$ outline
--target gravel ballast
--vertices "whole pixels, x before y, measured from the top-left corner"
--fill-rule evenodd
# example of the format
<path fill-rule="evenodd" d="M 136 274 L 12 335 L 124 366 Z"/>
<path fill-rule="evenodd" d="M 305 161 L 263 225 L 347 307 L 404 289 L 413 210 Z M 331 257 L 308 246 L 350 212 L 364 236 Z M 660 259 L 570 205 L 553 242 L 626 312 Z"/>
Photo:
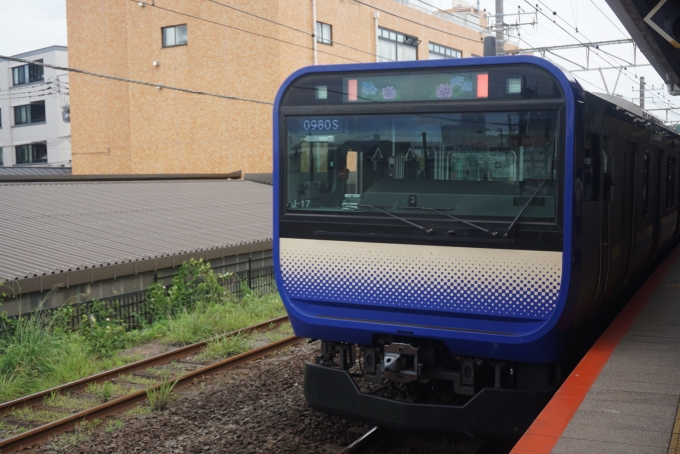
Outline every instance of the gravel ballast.
<path fill-rule="evenodd" d="M 348 445 L 369 428 L 358 423 L 315 412 L 306 404 L 303 394 L 303 381 L 304 363 L 313 359 L 319 345 L 303 343 L 261 360 L 255 361 L 226 373 L 215 376 L 196 386 L 182 390 L 166 411 L 135 417 L 123 417 L 123 426 L 110 433 L 104 430 L 105 424 L 90 435 L 87 441 L 66 447 L 59 441 L 41 446 L 38 452 L 123 453 L 301 453 L 335 453 L 338 447 Z M 450 452 L 471 453 L 479 441 L 462 438 L 449 441 L 447 451 L 409 448 L 398 452 Z"/>

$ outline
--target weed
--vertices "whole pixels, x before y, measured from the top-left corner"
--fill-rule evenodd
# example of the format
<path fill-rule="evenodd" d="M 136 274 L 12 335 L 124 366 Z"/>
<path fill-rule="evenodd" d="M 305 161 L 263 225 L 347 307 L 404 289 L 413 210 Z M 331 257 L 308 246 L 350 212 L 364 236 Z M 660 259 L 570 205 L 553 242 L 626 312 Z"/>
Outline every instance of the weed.
<path fill-rule="evenodd" d="M 169 402 L 170 403 L 172 391 L 179 380 L 179 378 L 173 382 L 166 377 L 166 378 L 160 386 L 156 389 L 151 389 L 146 392 L 150 406 L 153 411 L 162 411 L 166 409 Z"/>
<path fill-rule="evenodd" d="M 110 400 L 113 395 L 113 382 L 108 381 L 103 383 L 96 394 L 97 398 L 103 403 L 110 401 Z"/>
<path fill-rule="evenodd" d="M 51 407 L 67 409 L 81 410 L 89 408 L 92 406 L 91 402 L 85 399 L 73 397 L 69 395 L 65 395 L 53 392 L 50 395 L 45 397 L 42 404 L 47 407 Z"/>
<path fill-rule="evenodd" d="M 29 429 L 18 425 L 11 425 L 4 422 L 0 419 L 0 438 L 9 438 L 16 435 L 21 434 Z"/>
<path fill-rule="evenodd" d="M 210 341 L 205 349 L 200 353 L 199 358 L 201 360 L 211 360 L 219 358 L 225 358 L 239 354 L 249 350 L 250 344 L 244 335 L 240 335 L 225 337 L 221 337 Z"/>
<path fill-rule="evenodd" d="M 54 411 L 29 408 L 23 408 L 19 409 L 15 409 L 11 410 L 10 415 L 14 418 L 26 421 L 46 423 L 61 419 L 69 415 L 68 413 Z"/>
<path fill-rule="evenodd" d="M 88 313 L 75 332 L 70 329 L 74 308 L 67 306 L 48 315 L 42 311 L 42 305 L 32 315 L 15 318 L 0 315 L 0 402 L 49 388 L 131 362 L 135 359 L 119 357 L 116 352 L 123 348 L 161 338 L 165 342 L 184 345 L 211 338 L 282 315 L 286 312 L 277 294 L 258 296 L 241 281 L 243 298 L 237 300 L 227 295 L 221 285 L 237 277 L 232 275 L 216 275 L 207 262 L 192 260 L 184 264 L 173 280 L 172 288 L 168 292 L 161 286 L 152 286 L 148 293 L 157 303 L 157 321 L 143 329 L 127 332 L 125 324 L 115 318 L 116 308 L 101 302 L 89 304 Z M 246 348 L 243 338 L 216 343 L 211 348 L 220 355 L 236 354 Z M 148 385 L 156 381 L 145 382 L 142 377 L 134 377 L 127 381 Z M 98 397 L 102 400 L 112 398 L 103 390 Z M 60 407 L 56 396 L 50 401 Z M 78 402 L 69 400 L 72 409 Z"/>
<path fill-rule="evenodd" d="M 121 414 L 123 415 L 131 417 L 149 415 L 150 414 L 152 410 L 150 406 L 142 405 L 138 405 L 128 410 L 127 410 Z"/>
<path fill-rule="evenodd" d="M 105 430 L 107 433 L 111 433 L 123 427 L 124 425 L 123 421 L 122 421 L 118 419 L 114 419 L 109 422 Z"/>
<path fill-rule="evenodd" d="M 158 382 L 156 380 L 149 378 L 131 374 L 120 375 L 118 380 L 141 385 L 152 385 Z"/>
<path fill-rule="evenodd" d="M 128 393 L 127 389 L 123 386 L 119 384 L 110 381 L 100 383 L 88 384 L 85 389 L 85 391 L 95 396 L 99 402 L 104 403 L 110 401 L 112 397 L 117 396 L 123 395 Z"/>
<path fill-rule="evenodd" d="M 83 422 L 76 425 L 73 431 L 62 435 L 50 443 L 52 449 L 55 449 L 61 451 L 66 450 L 70 450 L 74 447 L 82 443 L 90 438 L 96 428 L 102 424 L 102 419 L 96 419 L 90 422 Z"/>
<path fill-rule="evenodd" d="M 124 323 L 120 320 L 115 318 L 116 311 L 115 308 L 107 307 L 102 301 L 94 301 L 90 307 L 89 314 L 83 316 L 80 324 L 78 330 L 83 337 L 93 353 L 102 356 L 110 356 L 117 350 L 123 349 L 127 344 L 127 332 Z"/>

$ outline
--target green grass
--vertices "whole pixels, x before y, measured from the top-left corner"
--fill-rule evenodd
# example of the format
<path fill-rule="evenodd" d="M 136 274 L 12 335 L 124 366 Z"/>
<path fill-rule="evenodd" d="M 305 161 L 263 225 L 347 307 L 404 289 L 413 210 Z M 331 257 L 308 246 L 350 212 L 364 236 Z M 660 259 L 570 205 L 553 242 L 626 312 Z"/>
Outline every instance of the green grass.
<path fill-rule="evenodd" d="M 277 293 L 258 296 L 247 290 L 246 296 L 239 300 L 226 296 L 220 291 L 197 302 L 188 310 L 179 311 L 178 315 L 170 315 L 143 329 L 125 332 L 124 328 L 101 316 L 84 321 L 80 331 L 70 332 L 58 326 L 63 323 L 45 322 L 40 312 L 32 316 L 22 317 L 10 333 L 0 334 L 0 403 L 9 400 L 53 387 L 126 364 L 139 359 L 139 357 L 122 356 L 122 349 L 152 341 L 160 341 L 173 344 L 185 345 L 220 336 L 232 331 L 284 315 L 285 310 Z M 246 350 L 249 344 L 241 337 L 212 342 L 205 354 L 206 359 L 234 355 Z M 92 392 L 103 402 L 117 395 L 126 394 L 126 390 L 118 390 L 98 389 Z M 149 383 L 139 377 L 132 377 L 129 381 L 145 385 Z M 67 307 L 62 318 L 70 318 Z"/>
<path fill-rule="evenodd" d="M 123 421 L 119 419 L 115 419 L 110 421 L 109 422 L 105 430 L 107 433 L 111 433 L 123 427 L 124 425 Z"/>
<path fill-rule="evenodd" d="M 202 361 L 225 358 L 243 353 L 251 348 L 250 343 L 246 337 L 242 335 L 237 335 L 235 336 L 218 338 L 210 341 L 205 349 L 198 355 L 198 359 Z"/>
<path fill-rule="evenodd" d="M 5 422 L 0 419 L 0 431 L 3 435 L 2 438 L 8 438 L 13 436 L 18 435 L 28 430 L 29 429 L 18 425 L 11 425 Z"/>
<path fill-rule="evenodd" d="M 164 411 L 172 398 L 172 391 L 179 380 L 171 381 L 167 375 L 166 375 L 163 382 L 158 389 L 149 390 L 146 392 L 150 407 L 154 411 Z"/>
<path fill-rule="evenodd" d="M 249 295 L 240 302 L 228 301 L 222 304 L 198 304 L 194 311 L 181 314 L 177 317 L 164 323 L 165 329 L 163 340 L 181 345 L 186 345 L 228 333 L 237 329 L 256 324 L 285 314 L 285 310 L 278 295 L 270 294 L 260 297 Z"/>
<path fill-rule="evenodd" d="M 146 405 L 137 405 L 137 406 L 130 409 L 122 413 L 121 414 L 125 416 L 135 417 L 136 416 L 143 416 L 151 414 L 152 410 L 150 406 Z"/>
<path fill-rule="evenodd" d="M 68 413 L 62 412 L 36 409 L 30 408 L 22 408 L 20 409 L 14 409 L 9 413 L 12 418 L 24 420 L 25 421 L 46 423 L 60 419 L 70 415 Z"/>
<path fill-rule="evenodd" d="M 119 380 L 122 381 L 135 384 L 147 386 L 157 383 L 157 380 L 154 379 L 131 374 L 127 374 L 119 376 Z"/>
<path fill-rule="evenodd" d="M 64 434 L 49 442 L 50 448 L 62 451 L 66 451 L 70 452 L 74 447 L 89 439 L 97 427 L 101 425 L 103 421 L 100 419 L 95 419 L 90 422 L 83 422 L 76 425 L 73 431 Z"/>
<path fill-rule="evenodd" d="M 43 406 L 66 409 L 83 410 L 93 406 L 92 402 L 85 399 L 72 397 L 69 395 L 64 395 L 55 393 L 51 393 L 50 395 L 45 397 L 43 401 Z"/>

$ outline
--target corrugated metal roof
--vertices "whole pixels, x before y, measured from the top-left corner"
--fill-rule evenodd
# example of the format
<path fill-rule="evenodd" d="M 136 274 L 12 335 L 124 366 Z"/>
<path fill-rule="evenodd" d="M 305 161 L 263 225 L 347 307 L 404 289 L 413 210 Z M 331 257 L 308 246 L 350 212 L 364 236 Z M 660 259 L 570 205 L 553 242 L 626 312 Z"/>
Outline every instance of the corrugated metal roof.
<path fill-rule="evenodd" d="M 119 263 L 272 240 L 272 190 L 270 186 L 240 180 L 226 181 L 207 181 L 101 182 L 15 183 L 0 183 L 0 279 L 21 279 Z"/>
<path fill-rule="evenodd" d="M 24 176 L 28 175 L 32 176 L 39 175 L 63 175 L 70 174 L 72 170 L 70 167 L 40 167 L 28 166 L 24 167 L 19 166 L 15 167 L 0 167 L 0 177 L 4 175 L 17 175 Z"/>

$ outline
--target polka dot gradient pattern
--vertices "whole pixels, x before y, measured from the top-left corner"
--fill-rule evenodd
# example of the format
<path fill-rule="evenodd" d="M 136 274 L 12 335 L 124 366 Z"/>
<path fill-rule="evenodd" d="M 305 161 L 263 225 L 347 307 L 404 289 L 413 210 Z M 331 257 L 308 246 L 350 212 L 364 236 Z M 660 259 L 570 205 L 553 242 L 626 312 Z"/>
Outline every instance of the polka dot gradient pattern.
<path fill-rule="evenodd" d="M 280 238 L 280 266 L 285 293 L 291 298 L 327 302 L 350 303 L 386 307 L 414 308 L 423 310 L 504 316 L 542 320 L 549 318 L 556 306 L 559 295 L 562 275 L 562 252 L 509 250 L 329 241 Z"/>

